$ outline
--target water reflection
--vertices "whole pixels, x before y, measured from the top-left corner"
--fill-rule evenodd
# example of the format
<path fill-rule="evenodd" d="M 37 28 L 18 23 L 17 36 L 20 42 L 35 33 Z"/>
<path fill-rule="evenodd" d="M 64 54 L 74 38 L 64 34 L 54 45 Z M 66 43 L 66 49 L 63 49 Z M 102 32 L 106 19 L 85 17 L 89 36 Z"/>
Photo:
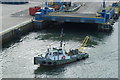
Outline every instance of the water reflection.
<path fill-rule="evenodd" d="M 63 65 L 55 66 L 51 66 L 53 67 L 49 66 L 48 67 L 42 66 L 38 67 L 35 71 L 34 69 L 34 74 L 35 74 L 34 78 L 41 78 L 44 74 L 44 77 L 50 78 L 50 76 L 54 77 L 52 76 L 56 77 L 55 76 L 57 77 L 61 75 L 65 74 L 68 68 L 78 66 L 78 64 L 81 65 L 90 64 L 88 63 L 83 63 L 88 60 L 86 58 L 85 60 L 77 61 L 73 63 Z"/>
<path fill-rule="evenodd" d="M 64 39 L 66 43 L 66 49 L 68 50 L 71 48 L 78 48 L 80 45 L 80 43 L 86 35 L 90 37 L 90 39 L 87 46 L 86 47 L 87 51 L 90 53 L 90 57 L 88 59 L 78 62 L 67 65 L 69 66 L 51 67 L 52 68 L 48 67 L 49 68 L 40 67 L 35 70 L 33 68 L 34 64 L 32 63 L 33 61 L 33 57 L 44 52 L 48 46 L 50 44 L 53 42 L 59 42 L 60 38 L 59 37 L 60 35 L 61 25 L 55 26 L 56 27 L 47 28 L 38 32 L 32 32 L 25 36 L 22 36 L 22 38 L 15 41 L 9 44 L 11 46 L 5 47 L 5 49 L 1 52 L 7 57 L 4 57 L 4 70 L 3 68 L 4 73 L 4 77 L 8 77 L 12 75 L 11 73 L 15 73 L 14 77 L 20 76 L 19 75 L 19 73 L 22 77 L 26 77 L 26 74 L 34 76 L 36 78 L 47 78 L 45 77 L 52 78 L 65 78 L 63 77 L 72 78 L 77 78 L 75 77 L 84 78 L 88 77 L 92 78 L 99 77 L 99 74 L 101 78 L 108 77 L 116 77 L 117 75 L 117 56 L 118 58 L 117 51 L 117 40 L 118 35 L 117 34 L 118 28 L 116 23 L 115 28 L 113 32 L 98 32 L 95 26 L 96 25 L 84 25 L 66 23 L 61 26 L 64 28 Z M 24 65 L 27 68 L 23 68 L 23 63 Z M 95 47 L 90 47 L 93 45 L 95 45 Z M 8 66 L 8 65 L 13 65 L 12 67 Z M 12 64 L 16 64 L 16 66 L 15 66 Z M 85 74 L 80 74 L 83 73 Z M 104 54 L 104 58 L 103 56 Z"/>
<path fill-rule="evenodd" d="M 41 66 L 39 67 L 34 71 L 35 77 L 36 78 L 41 77 L 39 76 L 43 74 L 46 75 L 58 75 L 64 72 L 65 70 L 65 65 L 61 65 L 63 66 L 56 66 L 52 67 L 48 66 L 50 67 L 45 67 Z"/>
<path fill-rule="evenodd" d="M 90 47 L 92 45 L 98 45 L 98 43 L 103 41 L 106 37 L 111 35 L 112 34 L 112 30 L 111 32 L 99 32 L 97 29 L 97 25 L 93 24 L 87 24 L 71 23 L 65 23 L 61 25 L 57 25 L 54 27 L 50 27 L 45 30 L 38 32 L 37 31 L 38 36 L 35 37 L 35 39 L 42 40 L 49 40 L 58 41 L 62 39 L 58 36 L 60 36 L 61 26 L 63 27 L 64 31 L 64 35 L 63 40 L 66 41 L 72 40 L 73 41 L 81 41 L 83 40 L 85 36 L 89 36 L 90 38 L 90 39 L 87 45 L 88 46 Z"/>
<path fill-rule="evenodd" d="M 65 40 L 65 42 L 69 42 L 71 39 L 71 43 L 70 41 L 71 44 L 67 44 L 70 46 L 68 47 L 69 49 L 72 45 L 74 48 L 74 45 L 79 45 L 79 43 L 77 44 L 73 43 L 76 42 L 81 42 L 84 38 L 85 36 L 89 36 L 90 38 L 90 39 L 86 47 L 94 47 L 91 45 L 99 45 L 99 43 L 103 42 L 104 44 L 104 39 L 105 39 L 110 36 L 111 36 L 112 32 L 113 31 L 109 32 L 98 32 L 96 26 L 97 25 L 93 25 L 81 24 L 83 25 L 75 24 L 66 23 L 61 26 L 64 28 L 64 36 L 63 40 Z M 64 74 L 66 74 L 67 68 L 70 68 L 70 66 L 73 67 L 76 65 L 77 66 L 81 64 L 75 63 L 74 63 L 68 66 L 64 65 L 66 66 L 52 67 L 39 67 L 34 71 L 35 77 L 35 78 L 42 77 L 43 74 L 45 78 L 46 77 L 49 77 L 50 75 L 54 76 L 55 75 L 57 76 L 63 73 Z M 46 40 L 59 41 L 60 39 L 60 32 L 61 28 L 60 26 L 62 25 L 59 25 L 55 27 L 48 28 L 45 30 L 43 30 L 39 32 L 37 32 L 38 36 L 35 37 L 35 39 L 42 40 Z M 79 62 L 83 65 L 85 61 L 81 62 L 83 61 Z M 88 63 L 90 62 L 85 62 Z"/>

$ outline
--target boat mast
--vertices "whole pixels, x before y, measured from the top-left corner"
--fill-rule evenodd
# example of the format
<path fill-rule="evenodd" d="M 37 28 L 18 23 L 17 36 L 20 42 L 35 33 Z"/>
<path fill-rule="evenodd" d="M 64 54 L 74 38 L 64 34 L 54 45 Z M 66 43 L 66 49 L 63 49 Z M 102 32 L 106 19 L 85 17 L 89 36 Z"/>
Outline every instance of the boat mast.
<path fill-rule="evenodd" d="M 105 0 L 103 0 L 103 9 L 107 8 L 106 7 L 106 3 Z"/>
<path fill-rule="evenodd" d="M 62 47 L 63 43 L 63 29 L 62 27 L 60 36 L 61 40 L 60 43 L 60 47 Z"/>

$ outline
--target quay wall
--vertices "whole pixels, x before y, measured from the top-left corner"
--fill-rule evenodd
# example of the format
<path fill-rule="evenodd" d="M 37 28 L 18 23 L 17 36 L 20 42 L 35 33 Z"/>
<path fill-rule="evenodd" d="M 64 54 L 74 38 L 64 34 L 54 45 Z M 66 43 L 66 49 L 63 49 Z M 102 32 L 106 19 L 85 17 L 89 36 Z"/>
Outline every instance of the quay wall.
<path fill-rule="evenodd" d="M 43 21 L 37 21 L 29 20 L 25 22 L 12 27 L 13 28 L 10 28 L 4 31 L 0 32 L 0 45 L 6 44 L 8 42 L 16 38 L 19 38 L 23 35 L 30 32 L 35 30 L 39 30 L 45 27 L 49 24 L 49 22 Z"/>

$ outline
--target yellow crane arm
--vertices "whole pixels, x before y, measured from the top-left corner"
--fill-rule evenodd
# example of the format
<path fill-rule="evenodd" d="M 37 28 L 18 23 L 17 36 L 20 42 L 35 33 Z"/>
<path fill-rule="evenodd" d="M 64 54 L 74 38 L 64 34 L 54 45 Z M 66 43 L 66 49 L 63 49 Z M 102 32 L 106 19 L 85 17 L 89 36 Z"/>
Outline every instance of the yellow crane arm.
<path fill-rule="evenodd" d="M 83 50 L 86 45 L 88 41 L 89 37 L 87 36 L 86 36 L 83 41 L 81 45 L 80 44 L 80 48 L 78 48 L 79 52 L 82 48 Z"/>

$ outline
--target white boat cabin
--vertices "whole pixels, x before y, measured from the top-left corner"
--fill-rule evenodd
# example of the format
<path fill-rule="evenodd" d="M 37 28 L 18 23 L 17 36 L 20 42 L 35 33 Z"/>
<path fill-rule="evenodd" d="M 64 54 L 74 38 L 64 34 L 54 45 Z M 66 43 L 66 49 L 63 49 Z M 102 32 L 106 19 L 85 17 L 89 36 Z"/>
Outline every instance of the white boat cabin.
<path fill-rule="evenodd" d="M 48 50 L 45 57 L 46 58 L 53 60 L 59 60 L 70 59 L 70 56 L 68 56 L 64 48 L 48 48 Z"/>

